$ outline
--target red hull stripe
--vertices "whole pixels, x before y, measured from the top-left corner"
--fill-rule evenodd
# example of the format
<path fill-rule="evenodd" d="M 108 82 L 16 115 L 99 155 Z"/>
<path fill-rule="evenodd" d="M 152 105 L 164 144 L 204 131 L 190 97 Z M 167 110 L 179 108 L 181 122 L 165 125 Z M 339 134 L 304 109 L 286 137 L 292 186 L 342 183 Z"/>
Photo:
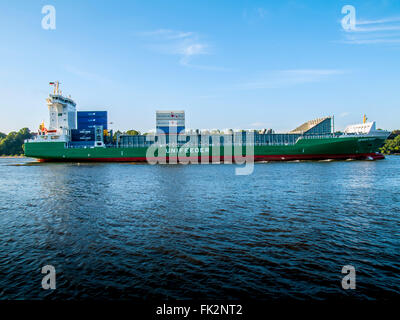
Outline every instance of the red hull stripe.
<path fill-rule="evenodd" d="M 374 160 L 384 159 L 385 157 L 379 153 L 366 153 L 362 154 L 310 154 L 306 155 L 302 154 L 294 155 L 254 155 L 254 161 L 282 161 L 305 160 L 314 160 L 343 159 L 362 159 L 371 158 Z M 119 157 L 117 158 L 91 158 L 69 159 L 40 159 L 41 162 L 48 161 L 61 161 L 104 162 L 145 162 L 147 161 L 146 157 Z M 167 159 L 168 162 L 181 162 L 182 160 L 187 161 L 200 161 L 203 163 L 208 162 L 225 161 L 225 156 L 217 157 L 201 156 L 199 157 L 184 157 Z M 149 161 L 156 161 L 154 160 L 162 161 L 162 158 L 150 158 Z M 232 157 L 227 157 L 227 161 L 232 162 Z M 240 159 L 245 160 L 245 156 Z"/>

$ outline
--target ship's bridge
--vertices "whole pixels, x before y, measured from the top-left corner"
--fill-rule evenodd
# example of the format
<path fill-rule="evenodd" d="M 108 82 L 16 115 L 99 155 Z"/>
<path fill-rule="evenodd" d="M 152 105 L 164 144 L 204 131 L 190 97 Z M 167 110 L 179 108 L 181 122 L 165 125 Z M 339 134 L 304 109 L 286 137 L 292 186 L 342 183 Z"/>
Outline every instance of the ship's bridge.
<path fill-rule="evenodd" d="M 51 100 L 51 101 L 60 103 L 65 104 L 70 104 L 75 107 L 76 107 L 76 104 L 71 98 L 65 97 L 59 94 L 49 94 L 49 98 L 46 100 Z"/>
<path fill-rule="evenodd" d="M 49 131 L 55 131 L 59 134 L 68 134 L 69 130 L 76 129 L 76 103 L 70 98 L 63 96 L 61 90 L 59 90 L 59 81 L 50 83 L 50 84 L 54 86 L 54 90 L 53 94 L 49 94 L 49 96 L 46 100 L 48 106 L 50 119 L 49 127 Z"/>

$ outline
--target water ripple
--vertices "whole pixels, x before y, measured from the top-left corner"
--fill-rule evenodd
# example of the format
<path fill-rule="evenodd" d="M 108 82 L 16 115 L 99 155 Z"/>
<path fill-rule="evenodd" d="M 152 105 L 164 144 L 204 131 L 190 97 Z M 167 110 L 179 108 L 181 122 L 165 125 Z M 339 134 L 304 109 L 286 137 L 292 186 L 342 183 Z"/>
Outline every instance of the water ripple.
<path fill-rule="evenodd" d="M 251 176 L 234 176 L 234 166 L 158 166 L 119 164 L 31 164 L 29 159 L 0 159 L 0 299 L 239 299 L 387 299 L 400 296 L 400 204 L 400 157 L 390 157 L 386 160 L 377 162 L 343 161 L 257 164 Z M 55 266 L 57 273 L 57 288 L 54 292 L 41 290 L 41 267 L 47 264 Z M 354 265 L 357 271 L 357 291 L 341 290 L 342 266 Z"/>

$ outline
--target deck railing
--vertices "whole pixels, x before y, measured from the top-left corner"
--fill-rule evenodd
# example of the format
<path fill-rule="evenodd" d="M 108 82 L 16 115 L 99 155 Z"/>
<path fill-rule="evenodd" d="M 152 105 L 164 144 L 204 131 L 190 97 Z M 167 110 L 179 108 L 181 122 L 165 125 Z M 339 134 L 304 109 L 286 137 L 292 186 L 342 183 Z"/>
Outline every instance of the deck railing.
<path fill-rule="evenodd" d="M 199 135 L 187 135 L 179 138 L 178 142 L 175 136 L 170 140 L 164 136 L 160 137 L 154 136 L 147 138 L 144 136 L 132 136 L 120 138 L 115 144 L 104 145 L 105 148 L 144 148 L 156 143 L 161 147 L 212 147 L 249 145 L 258 146 L 281 146 L 294 145 L 301 139 L 313 139 L 332 138 L 337 136 L 333 134 L 320 134 L 312 135 L 290 134 L 255 134 L 246 138 L 246 134 L 240 135 L 207 135 L 203 136 Z M 67 144 L 67 148 L 94 148 L 94 145 L 78 145 L 71 142 Z"/>

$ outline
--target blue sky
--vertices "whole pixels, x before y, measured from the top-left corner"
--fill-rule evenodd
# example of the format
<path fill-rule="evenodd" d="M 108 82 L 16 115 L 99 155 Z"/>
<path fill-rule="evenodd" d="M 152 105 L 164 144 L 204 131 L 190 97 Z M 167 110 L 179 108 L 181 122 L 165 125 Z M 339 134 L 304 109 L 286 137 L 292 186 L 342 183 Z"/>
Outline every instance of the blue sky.
<path fill-rule="evenodd" d="M 49 81 L 59 80 L 64 94 L 71 94 L 80 110 L 107 110 L 114 129 L 147 131 L 155 126 L 155 111 L 159 109 L 184 109 L 186 113 L 186 126 L 192 128 L 273 128 L 278 131 L 290 130 L 306 120 L 334 114 L 337 128 L 343 128 L 348 124 L 360 122 L 364 113 L 380 127 L 386 129 L 400 128 L 400 1 L 174 1 L 4 1 L 0 1 L 0 107 L 1 111 L 0 131 L 7 132 L 26 126 L 36 130 L 41 120 L 49 121 L 45 99 L 50 90 Z M 53 5 L 56 10 L 56 30 L 45 30 L 40 26 L 43 16 L 41 12 L 43 5 Z M 353 5 L 356 10 L 356 30 L 345 31 L 341 24 L 343 5 Z"/>

